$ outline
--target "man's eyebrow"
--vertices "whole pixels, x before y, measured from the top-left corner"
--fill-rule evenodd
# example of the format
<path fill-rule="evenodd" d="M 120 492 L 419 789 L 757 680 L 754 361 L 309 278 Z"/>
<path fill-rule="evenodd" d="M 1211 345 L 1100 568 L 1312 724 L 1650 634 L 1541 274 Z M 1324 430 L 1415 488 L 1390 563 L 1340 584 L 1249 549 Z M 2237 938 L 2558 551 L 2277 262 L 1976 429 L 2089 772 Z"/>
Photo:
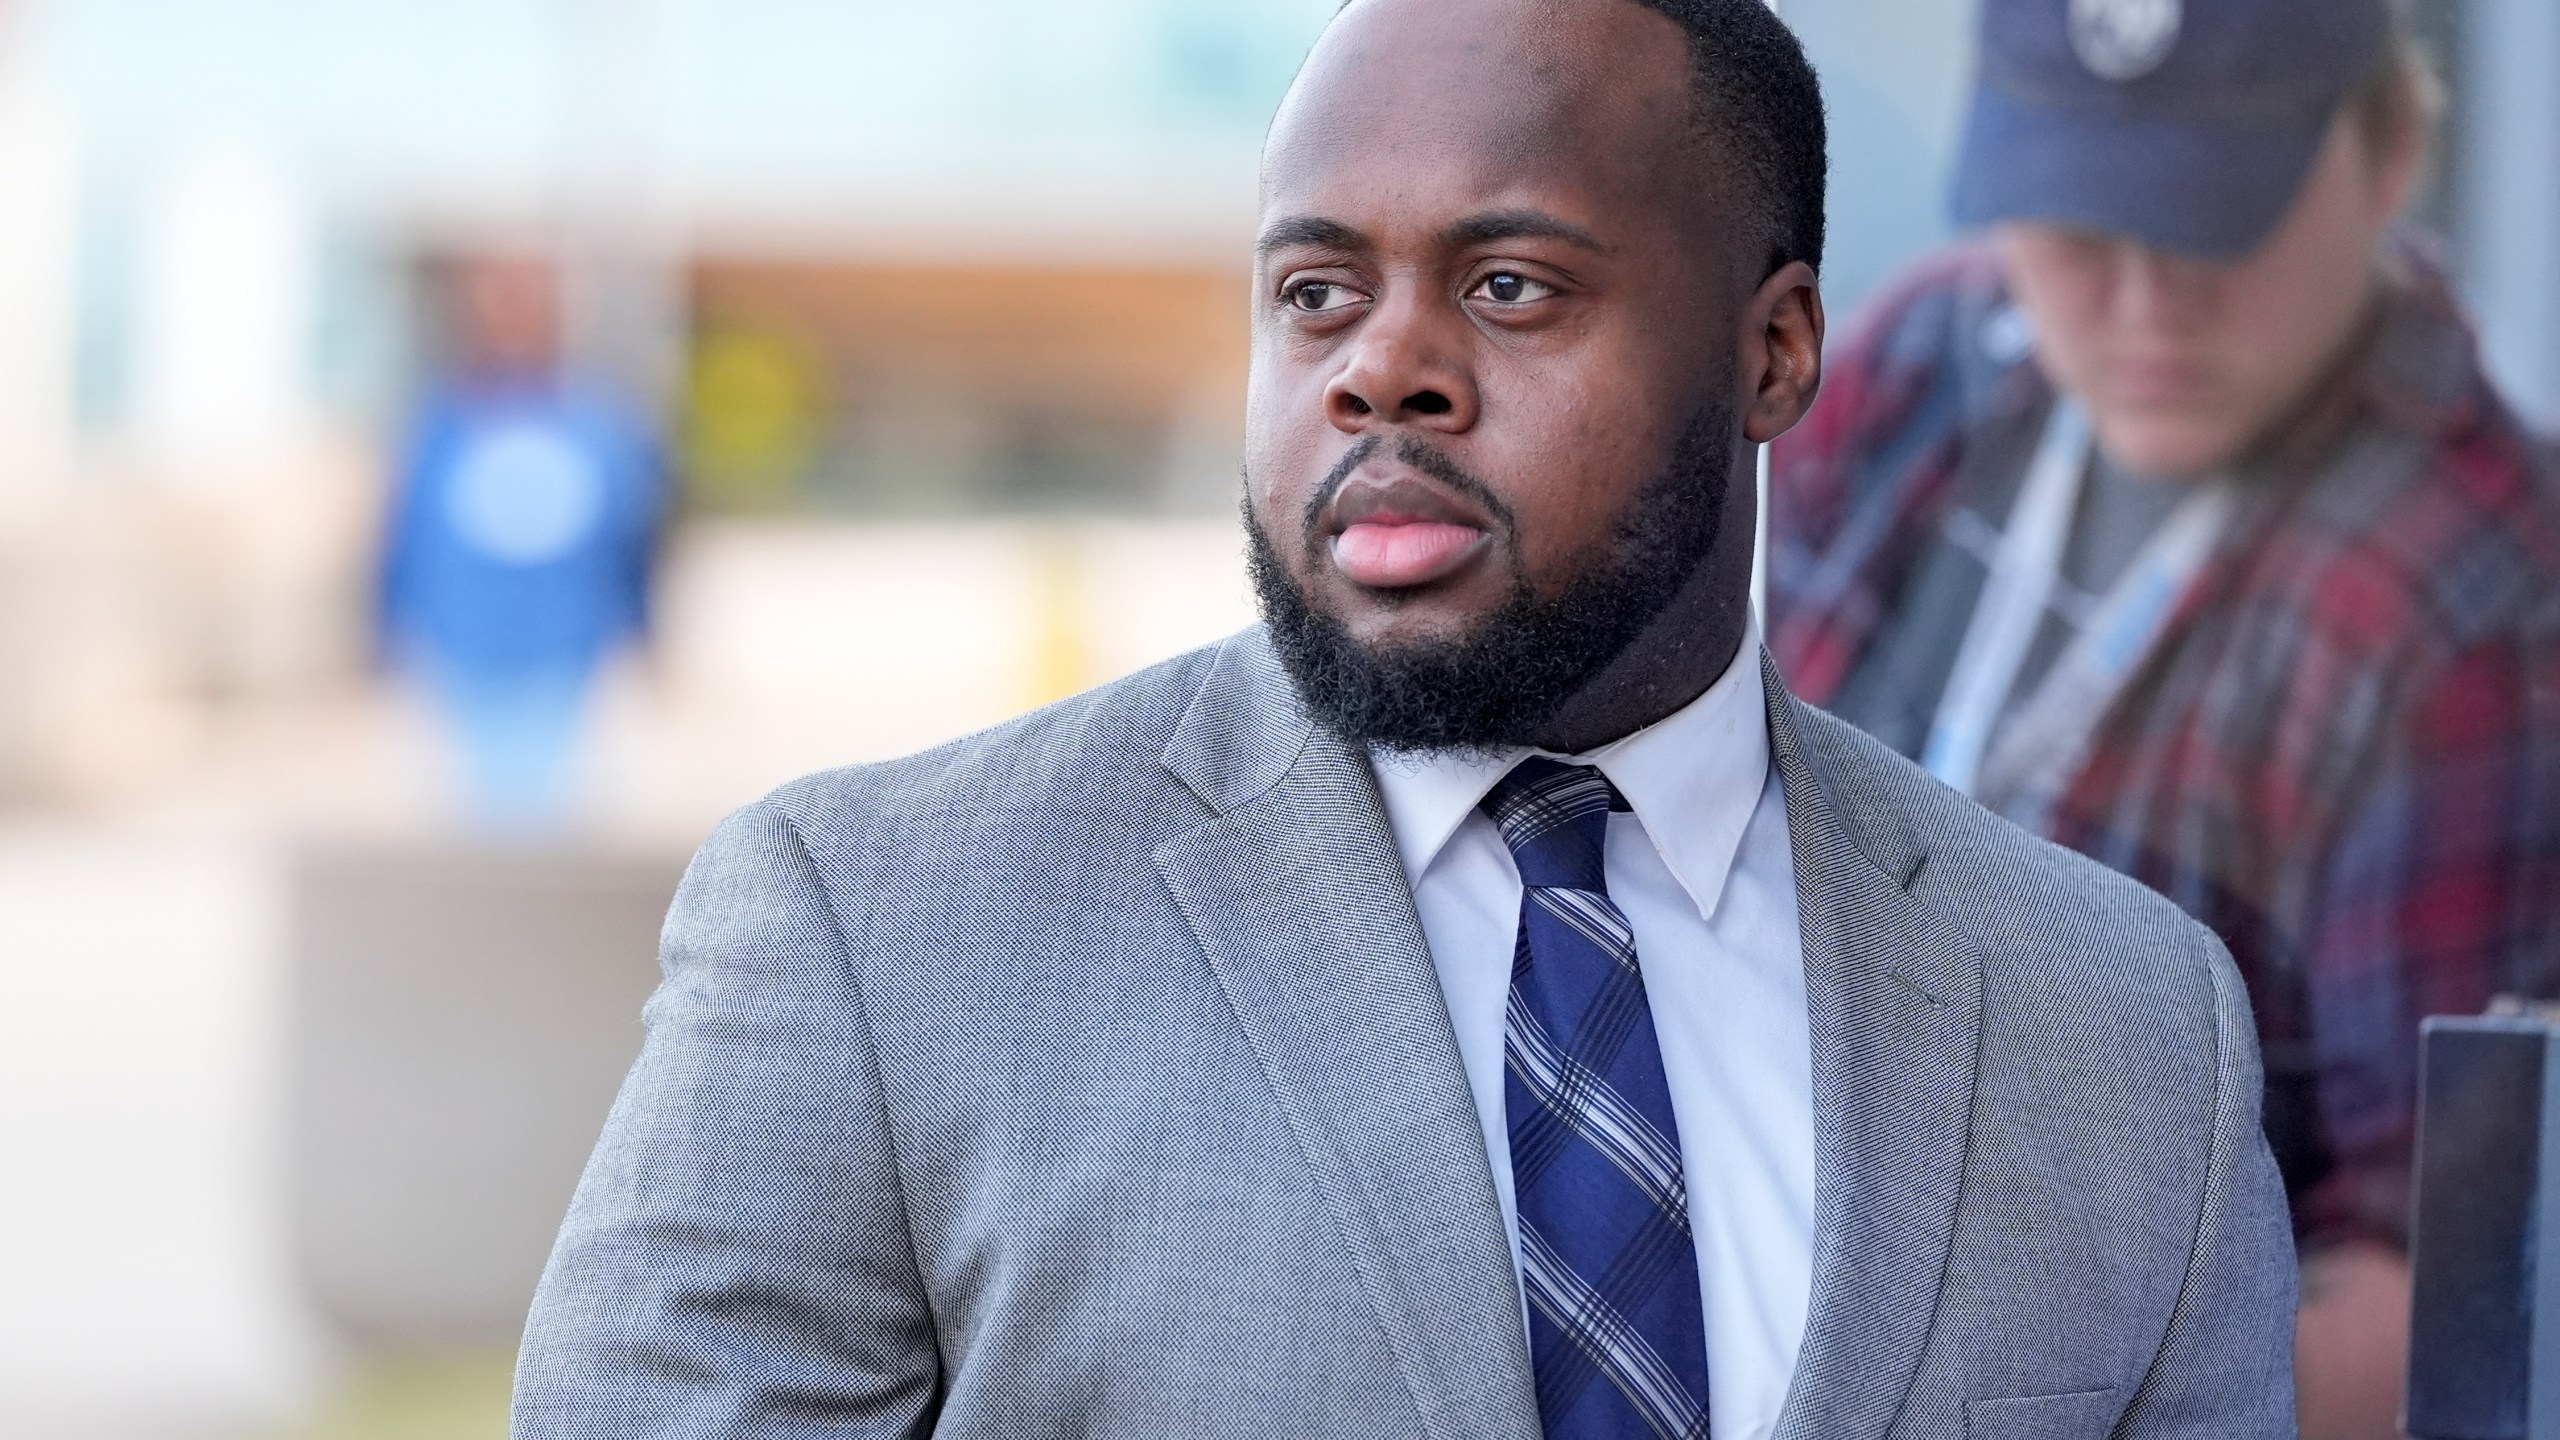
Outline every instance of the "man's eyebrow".
<path fill-rule="evenodd" d="M 1446 226 L 1438 238 L 1445 247 L 1460 248 L 1508 239 L 1535 237 L 1557 239 L 1597 253 L 1607 253 L 1610 248 L 1585 229 L 1546 212 L 1526 207 L 1481 213 Z M 1276 221 L 1264 229 L 1256 245 L 1261 254 L 1296 246 L 1348 250 L 1367 249 L 1367 237 L 1346 223 L 1319 216 L 1293 216 Z"/>
<path fill-rule="evenodd" d="M 1610 248 L 1589 232 L 1565 220 L 1539 210 L 1522 208 L 1488 212 L 1463 219 L 1444 229 L 1440 237 L 1445 246 L 1458 248 L 1507 239 L 1538 237 L 1561 240 L 1604 255 Z"/>
<path fill-rule="evenodd" d="M 1365 249 L 1368 241 L 1359 231 L 1341 222 L 1318 216 L 1295 216 L 1276 221 L 1264 229 L 1257 243 L 1258 252 L 1265 254 L 1284 248 L 1302 246 L 1348 250 Z"/>

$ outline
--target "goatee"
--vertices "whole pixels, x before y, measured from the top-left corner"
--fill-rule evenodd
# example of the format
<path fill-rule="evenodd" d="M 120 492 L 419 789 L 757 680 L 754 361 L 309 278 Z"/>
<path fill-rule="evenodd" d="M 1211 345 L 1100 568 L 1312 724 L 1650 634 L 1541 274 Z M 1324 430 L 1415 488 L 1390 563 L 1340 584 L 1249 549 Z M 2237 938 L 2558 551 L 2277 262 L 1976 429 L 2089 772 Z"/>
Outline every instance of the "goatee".
<path fill-rule="evenodd" d="M 1448 641 L 1373 647 L 1356 642 L 1338 619 L 1313 605 L 1246 504 L 1250 575 L 1275 650 L 1316 719 L 1346 741 L 1398 750 L 1484 754 L 1533 743 L 1542 725 L 1658 618 L 1716 546 L 1729 488 L 1733 419 L 1729 406 L 1714 403 L 1701 411 L 1683 433 L 1666 468 L 1645 487 L 1567 587 L 1550 599 L 1537 597 L 1519 567 L 1517 535 L 1502 550 L 1512 557 L 1511 595 L 1471 633 Z M 1511 514 L 1482 483 L 1415 436 L 1398 443 L 1395 458 L 1477 498 L 1507 529 Z M 1300 544 L 1309 565 L 1328 563 L 1313 518 L 1355 465 L 1379 447 L 1373 440 L 1346 457 L 1311 500 Z"/>

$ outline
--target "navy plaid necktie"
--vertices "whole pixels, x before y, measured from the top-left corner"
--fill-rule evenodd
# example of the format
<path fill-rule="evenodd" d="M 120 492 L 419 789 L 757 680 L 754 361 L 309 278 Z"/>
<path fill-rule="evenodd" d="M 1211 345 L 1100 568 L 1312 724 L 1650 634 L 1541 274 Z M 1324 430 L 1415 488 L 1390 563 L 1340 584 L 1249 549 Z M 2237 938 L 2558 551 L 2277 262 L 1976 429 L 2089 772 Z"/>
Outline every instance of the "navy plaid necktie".
<path fill-rule="evenodd" d="M 1708 1436 L 1708 1380 L 1700 1288 L 1675 1121 L 1629 923 L 1607 893 L 1602 859 L 1609 812 L 1627 807 L 1599 771 L 1532 757 L 1521 762 L 1481 802 L 1515 858 L 1525 888 L 1506 1021 L 1506 1104 L 1535 1390 L 1547 1440 L 1634 1440 Z"/>

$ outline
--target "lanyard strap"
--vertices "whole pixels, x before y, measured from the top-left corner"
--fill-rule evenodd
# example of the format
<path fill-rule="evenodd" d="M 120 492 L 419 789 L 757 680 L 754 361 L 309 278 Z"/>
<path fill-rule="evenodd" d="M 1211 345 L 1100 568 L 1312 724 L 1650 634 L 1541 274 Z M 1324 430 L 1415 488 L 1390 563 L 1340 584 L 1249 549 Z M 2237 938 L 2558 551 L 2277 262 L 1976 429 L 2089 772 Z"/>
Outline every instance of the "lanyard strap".
<path fill-rule="evenodd" d="M 2181 599 L 2211 557 L 2236 508 L 2236 490 L 2228 480 L 2199 484 L 2163 521 L 2101 603 L 2091 624 L 2076 638 L 2026 700 L 1994 746 L 1980 776 L 1979 796 L 2030 828 L 2040 826 L 2050 802 L 2081 766 L 2100 720 L 2140 664 L 2152 653 Z"/>
<path fill-rule="evenodd" d="M 1973 793 L 1990 735 L 2045 618 L 2091 455 L 2091 429 L 2085 411 L 2069 397 L 2057 397 L 2042 439 L 2004 531 L 1942 695 L 1921 763 L 1933 774 L 1956 790 Z"/>

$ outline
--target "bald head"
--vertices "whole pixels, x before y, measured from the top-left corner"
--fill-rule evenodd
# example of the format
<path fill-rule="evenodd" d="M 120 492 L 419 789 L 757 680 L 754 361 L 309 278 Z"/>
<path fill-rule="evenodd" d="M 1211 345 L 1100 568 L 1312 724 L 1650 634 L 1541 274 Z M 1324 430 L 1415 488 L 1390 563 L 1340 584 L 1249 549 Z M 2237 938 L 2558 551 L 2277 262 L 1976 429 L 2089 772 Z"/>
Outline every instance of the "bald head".
<path fill-rule="evenodd" d="M 1265 604 L 1280 638 L 1315 636 L 1331 658 L 1298 666 L 1302 688 L 1322 699 L 1314 670 L 1355 671 L 1372 660 L 1423 657 L 1427 673 L 1369 674 L 1370 691 L 1398 703 L 1484 682 L 1470 713 L 1368 734 L 1409 743 L 1532 741 L 1621 733 L 1690 699 L 1719 673 L 1740 635 L 1750 558 L 1749 448 L 1795 423 L 1818 383 L 1821 310 L 1801 231 L 1772 205 L 1755 148 L 1731 125 L 1733 88 L 1705 81 L 1749 45 L 1718 50 L 1663 7 L 1744 15 L 1746 36 L 1776 24 L 1749 0 L 1358 0 L 1320 40 L 1276 120 L 1266 149 L 1248 438 L 1248 512 L 1260 535 Z M 1437 661 L 1479 651 L 1475 670 Z"/>
<path fill-rule="evenodd" d="M 1317 42 L 1275 121 L 1265 160 L 1274 179 L 1300 165 L 1337 160 L 1331 148 L 1347 142 L 1480 153 L 1490 163 L 1531 163 L 1562 153 L 1633 171 L 1683 148 L 1692 129 L 1686 45 L 1676 25 L 1639 5 L 1618 0 L 1363 0 L 1347 8 Z"/>

